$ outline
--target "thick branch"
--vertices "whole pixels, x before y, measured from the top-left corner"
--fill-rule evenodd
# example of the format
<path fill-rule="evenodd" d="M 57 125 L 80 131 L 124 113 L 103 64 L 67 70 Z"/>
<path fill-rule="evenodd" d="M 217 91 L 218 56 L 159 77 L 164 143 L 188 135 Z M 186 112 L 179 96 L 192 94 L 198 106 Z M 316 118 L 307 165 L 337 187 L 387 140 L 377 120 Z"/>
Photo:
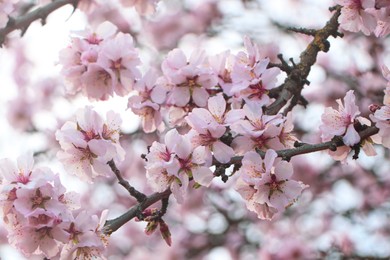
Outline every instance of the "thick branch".
<path fill-rule="evenodd" d="M 110 234 L 118 229 L 132 219 L 137 216 L 137 214 L 155 203 L 166 198 L 168 198 L 171 193 L 170 189 L 168 189 L 161 193 L 155 193 L 147 197 L 146 198 L 143 202 L 136 205 L 132 207 L 132 208 L 122 215 L 115 219 L 109 220 L 107 220 L 103 229 L 105 234 Z"/>
<path fill-rule="evenodd" d="M 277 114 L 281 108 L 286 105 L 289 100 L 296 95 L 295 101 L 300 100 L 301 91 L 304 85 L 308 83 L 307 78 L 311 69 L 311 66 L 315 64 L 318 53 L 321 51 L 327 52 L 329 48 L 329 42 L 326 40 L 331 36 L 335 37 L 340 36 L 338 29 L 339 25 L 338 20 L 341 8 L 336 6 L 336 11 L 324 27 L 314 33 L 314 38 L 305 50 L 300 54 L 300 62 L 294 66 L 292 66 L 287 78 L 283 84 L 283 88 L 278 97 L 266 110 L 266 114 Z"/>
<path fill-rule="evenodd" d="M 68 4 L 72 4 L 76 9 L 79 0 L 56 0 L 42 7 L 36 9 L 26 14 L 16 18 L 9 17 L 9 20 L 5 28 L 0 29 L 0 47 L 4 43 L 6 36 L 11 32 L 18 29 L 22 29 L 22 36 L 33 21 L 40 19 L 42 20 L 42 24 L 44 24 L 46 19 L 48 15 L 57 9 L 63 6 Z"/>

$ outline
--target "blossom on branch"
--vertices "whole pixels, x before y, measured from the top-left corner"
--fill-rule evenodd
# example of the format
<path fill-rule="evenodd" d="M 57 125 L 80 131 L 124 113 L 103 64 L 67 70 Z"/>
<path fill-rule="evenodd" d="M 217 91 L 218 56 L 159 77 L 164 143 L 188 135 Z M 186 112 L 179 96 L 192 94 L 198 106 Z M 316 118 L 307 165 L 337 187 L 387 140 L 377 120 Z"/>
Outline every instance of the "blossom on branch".
<path fill-rule="evenodd" d="M 322 141 L 326 142 L 331 140 L 335 135 L 343 136 L 343 141 L 345 145 L 352 146 L 360 141 L 360 137 L 354 126 L 355 121 L 360 113 L 359 109 L 355 103 L 355 96 L 352 90 L 347 92 L 347 93 L 344 99 L 344 106 L 340 99 L 336 100 L 339 106 L 338 110 L 329 107 L 325 108 L 325 111 L 321 118 L 322 120 L 322 125 L 320 126 L 321 134 Z"/>
<path fill-rule="evenodd" d="M 184 197 L 190 181 L 194 180 L 197 184 L 208 187 L 214 177 L 212 171 L 208 168 L 211 164 L 210 160 L 207 156 L 206 150 L 204 146 L 193 147 L 188 135 L 180 135 L 175 128 L 166 133 L 165 140 L 165 144 L 154 142 L 151 147 L 149 153 L 146 157 L 147 161 L 146 167 L 148 180 L 156 191 L 163 191 L 170 188 L 177 201 L 181 204 L 184 200 Z"/>
<path fill-rule="evenodd" d="M 78 176 L 82 179 L 91 182 L 96 176 L 110 176 L 111 169 L 106 163 L 112 159 L 117 162 L 123 161 L 125 153 L 119 142 L 119 136 L 121 120 L 120 116 L 111 111 L 107 113 L 107 119 L 105 123 L 102 117 L 90 107 L 86 107 L 85 109 L 78 112 L 76 122 L 66 122 L 61 129 L 56 132 L 56 138 L 59 142 L 62 150 L 58 152 L 57 156 L 62 163 L 67 166 L 66 170 L 70 173 Z"/>
<path fill-rule="evenodd" d="M 200 50 L 193 52 L 188 61 L 184 53 L 179 49 L 175 49 L 170 51 L 161 66 L 164 75 L 173 86 L 169 94 L 167 102 L 170 104 L 180 107 L 184 107 L 191 102 L 192 103 L 199 107 L 205 107 L 209 96 L 207 90 L 212 88 L 217 85 L 218 80 L 212 69 L 208 64 L 204 51 L 200 51 Z"/>
<path fill-rule="evenodd" d="M 133 112 L 141 117 L 142 124 L 143 130 L 147 133 L 153 132 L 157 129 L 162 130 L 164 126 L 160 109 L 161 105 L 165 101 L 167 90 L 157 82 L 157 73 L 153 70 L 149 70 L 142 79 L 137 82 L 134 88 L 138 93 L 138 95 L 134 95 L 129 98 L 128 102 L 128 106 Z"/>
<path fill-rule="evenodd" d="M 68 85 L 68 93 L 75 94 L 80 91 L 85 95 L 91 99 L 98 100 L 106 100 L 115 93 L 120 96 L 127 95 L 133 88 L 136 79 L 140 78 L 141 74 L 137 66 L 141 63 L 137 51 L 134 47 L 132 36 L 128 34 L 116 33 L 117 28 L 109 22 L 105 22 L 100 25 L 95 32 L 86 31 L 77 37 L 72 37 L 72 43 L 68 48 L 64 49 L 60 52 L 60 62 L 63 66 L 61 71 Z"/>
<path fill-rule="evenodd" d="M 375 5 L 375 0 L 335 0 L 335 3 L 343 6 L 340 17 L 339 16 L 340 27 L 347 31 L 356 32 L 360 31 L 366 35 L 370 35 L 375 29 L 376 25 L 376 20 L 374 16 L 369 12 L 374 9 Z"/>
<path fill-rule="evenodd" d="M 247 52 L 240 52 L 236 55 L 233 67 L 231 72 L 232 86 L 230 95 L 234 95 L 235 99 L 242 100 L 242 99 L 256 101 L 262 105 L 268 105 L 270 101 L 268 94 L 270 89 L 276 88 L 276 78 L 280 72 L 280 69 L 275 67 L 267 69 L 270 61 L 269 58 L 262 58 L 257 45 L 251 41 L 248 37 L 244 37 L 244 42 Z"/>
<path fill-rule="evenodd" d="M 226 112 L 226 102 L 222 94 L 219 94 L 208 99 L 208 109 L 202 108 L 194 108 L 190 114 L 186 117 L 186 121 L 190 125 L 192 129 L 189 133 L 191 141 L 194 147 L 201 146 L 205 146 L 209 158 L 211 158 L 211 152 L 213 152 L 216 159 L 222 163 L 228 163 L 234 155 L 234 150 L 219 139 L 225 134 L 227 126 L 244 116 L 242 109 L 233 109 Z"/>
<path fill-rule="evenodd" d="M 235 188 L 245 200 L 248 209 L 257 213 L 259 219 L 272 219 L 276 213 L 284 211 L 288 207 L 295 202 L 297 198 L 307 186 L 300 182 L 290 179 L 293 173 L 293 169 L 290 163 L 276 159 L 277 155 L 274 150 L 267 150 L 263 160 L 260 155 L 253 151 L 246 152 L 242 161 L 242 166 L 237 173 L 240 177 L 237 181 Z"/>

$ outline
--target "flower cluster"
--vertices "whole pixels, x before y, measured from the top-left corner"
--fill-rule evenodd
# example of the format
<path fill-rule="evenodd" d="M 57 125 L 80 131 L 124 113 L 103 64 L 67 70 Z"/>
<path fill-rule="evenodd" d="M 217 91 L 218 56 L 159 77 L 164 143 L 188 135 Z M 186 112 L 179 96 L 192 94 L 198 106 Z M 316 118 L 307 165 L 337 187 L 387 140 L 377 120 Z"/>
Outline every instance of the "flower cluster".
<path fill-rule="evenodd" d="M 293 173 L 293 169 L 290 163 L 276 159 L 277 155 L 275 151 L 270 149 L 266 153 L 264 159 L 256 152 L 250 151 L 245 154 L 242 160 L 242 165 L 239 171 L 239 179 L 237 180 L 235 188 L 245 200 L 247 208 L 257 214 L 260 219 L 272 219 L 278 213 L 283 211 L 294 203 L 303 190 L 307 186 L 300 182 L 290 179 Z"/>
<path fill-rule="evenodd" d="M 154 70 L 149 70 L 144 76 L 144 77 L 135 84 L 134 89 L 139 93 L 130 97 L 128 101 L 128 107 L 131 108 L 132 112 L 140 116 L 142 121 L 143 130 L 147 133 L 153 132 L 157 129 L 162 129 L 164 125 L 163 124 L 162 117 L 160 109 L 161 104 L 163 104 L 166 98 L 166 94 L 167 90 L 162 86 L 156 82 L 157 78 L 157 74 Z"/>
<path fill-rule="evenodd" d="M 383 37 L 387 36 L 390 32 L 390 20 L 389 16 L 390 12 L 390 3 L 387 1 L 365 0 L 335 0 L 335 3 L 343 6 L 340 17 L 339 16 L 340 27 L 347 31 L 356 32 L 360 31 L 368 36 L 373 33 L 378 37 Z"/>
<path fill-rule="evenodd" d="M 135 80 L 141 78 L 141 73 L 137 67 L 140 63 L 137 50 L 133 46 L 133 40 L 130 34 L 116 33 L 117 29 L 114 25 L 108 22 L 104 22 L 94 31 L 87 31 L 83 32 L 78 36 L 72 37 L 72 44 L 68 47 L 60 52 L 60 64 L 63 66 L 61 72 L 65 78 L 68 84 L 68 93 L 73 94 L 81 91 L 86 96 L 94 100 L 106 100 L 115 93 L 120 96 L 125 96 L 132 90 Z"/>
<path fill-rule="evenodd" d="M 322 122 L 320 127 L 322 142 L 330 141 L 335 136 L 342 136 L 342 139 L 345 146 L 338 147 L 336 151 L 329 151 L 329 154 L 336 160 L 344 160 L 348 155 L 351 150 L 351 147 L 359 143 L 361 139 L 355 127 L 362 124 L 370 125 L 370 122 L 367 118 L 359 117 L 360 113 L 359 109 L 355 103 L 355 96 L 352 90 L 349 90 L 344 99 L 344 106 L 340 99 L 336 100 L 339 106 L 338 110 L 329 107 L 325 108 L 324 114 L 321 116 Z M 364 152 L 369 156 L 377 155 L 370 141 L 365 140 L 363 147 Z"/>
<path fill-rule="evenodd" d="M 164 143 L 154 142 L 150 148 L 150 153 L 146 156 L 147 162 L 146 166 L 147 172 L 147 177 L 154 190 L 160 192 L 170 188 L 177 201 L 183 203 L 190 181 L 194 180 L 196 184 L 195 186 L 200 185 L 208 187 L 214 177 L 212 171 L 208 168 L 211 166 L 211 162 L 205 147 L 203 146 L 193 146 L 188 135 L 180 135 L 175 128 L 165 134 Z"/>
<path fill-rule="evenodd" d="M 269 59 L 261 56 L 258 46 L 247 37 L 244 38 L 246 52 L 242 51 L 235 55 L 226 52 L 213 56 L 207 57 L 204 51 L 198 50 L 193 52 L 188 60 L 182 50 L 175 49 L 168 53 L 161 66 L 163 75 L 158 77 L 156 71 L 150 70 L 134 85 L 137 95 L 129 97 L 129 106 L 135 114 L 142 116 L 143 131 L 152 132 L 158 129 L 163 130 L 162 109 L 169 109 L 169 120 L 171 125 L 179 124 L 185 122 L 184 118 L 194 109 L 203 108 L 207 106 L 209 98 L 219 93 L 223 93 L 226 97 L 218 99 L 226 104 L 226 98 L 232 104 L 232 108 L 241 109 L 243 104 L 254 101 L 260 107 L 268 105 L 271 101 L 268 95 L 269 90 L 275 87 L 276 77 L 281 71 L 277 68 L 268 68 Z"/>
<path fill-rule="evenodd" d="M 85 211 L 80 211 L 79 198 L 77 193 L 67 191 L 61 183 L 58 175 L 55 175 L 49 168 L 34 168 L 34 162 L 31 154 L 19 157 L 16 164 L 8 159 L 0 159 L 0 207 L 10 243 L 20 250 L 27 257 L 36 254 L 50 258 L 57 256 L 63 260 L 68 259 L 75 251 L 77 255 L 83 255 L 80 250 L 86 255 L 92 255 L 99 256 L 105 248 L 103 241 L 104 236 L 98 228 L 97 216 L 91 216 Z M 84 221 L 79 220 L 83 216 Z M 75 214 L 79 215 L 74 219 Z"/>
<path fill-rule="evenodd" d="M 58 152 L 57 157 L 66 167 L 66 169 L 69 173 L 74 174 L 91 183 L 96 176 L 107 176 L 112 171 L 106 163 L 112 159 L 117 162 L 123 161 L 125 153 L 119 142 L 119 136 L 121 120 L 120 116 L 112 111 L 107 112 L 106 121 L 96 112 L 91 107 L 87 107 L 77 112 L 77 121 L 73 122 L 69 121 L 64 124 L 61 129 L 56 132 L 56 138 L 59 142 L 62 150 Z"/>

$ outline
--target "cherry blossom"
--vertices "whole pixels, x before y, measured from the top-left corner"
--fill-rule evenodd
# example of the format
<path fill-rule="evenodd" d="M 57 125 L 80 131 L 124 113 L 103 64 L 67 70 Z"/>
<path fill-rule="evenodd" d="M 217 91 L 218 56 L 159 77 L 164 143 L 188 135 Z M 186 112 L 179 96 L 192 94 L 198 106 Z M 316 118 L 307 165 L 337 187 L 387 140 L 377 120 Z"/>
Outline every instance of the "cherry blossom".
<path fill-rule="evenodd" d="M 352 90 L 347 92 L 347 93 L 344 99 L 344 106 L 340 99 L 336 100 L 339 106 L 338 110 L 328 107 L 326 108 L 324 113 L 321 118 L 322 120 L 322 125 L 320 126 L 322 141 L 330 141 L 334 136 L 338 135 L 343 136 L 343 142 L 348 146 L 352 146 L 360 141 L 360 137 L 356 130 L 354 126 L 355 120 L 360 113 L 359 109 L 355 103 L 355 96 Z"/>
<path fill-rule="evenodd" d="M 213 97 L 210 97 L 208 101 L 208 110 L 203 108 L 195 108 L 189 114 L 186 119 L 188 123 L 193 129 L 189 134 L 194 147 L 201 146 L 206 147 L 208 153 L 210 152 L 208 157 L 210 157 L 212 151 L 217 160 L 223 163 L 229 162 L 234 153 L 233 149 L 219 140 L 226 133 L 226 127 L 224 126 L 229 124 L 229 122 L 233 122 L 243 117 L 243 110 L 235 109 L 226 112 L 226 102 L 222 95 L 220 94 Z"/>
<path fill-rule="evenodd" d="M 292 204 L 297 198 L 301 193 L 303 189 L 308 187 L 301 182 L 299 182 L 290 179 L 293 173 L 293 169 L 291 164 L 284 161 L 277 162 L 275 160 L 269 159 L 268 164 L 272 163 L 274 166 L 271 171 L 265 173 L 260 179 L 255 181 L 255 186 L 258 191 L 255 196 L 255 200 L 259 203 L 265 203 L 281 211 Z M 275 152 L 272 150 L 268 150 L 267 153 L 270 154 L 269 156 L 275 157 Z"/>
<path fill-rule="evenodd" d="M 83 259 L 91 259 L 93 258 L 106 259 L 103 254 L 107 245 L 107 238 L 101 231 L 102 226 L 106 220 L 106 216 L 107 212 L 102 212 L 102 216 L 100 220 L 96 215 L 91 216 L 87 211 L 81 211 L 77 216 L 68 226 L 63 229 L 66 233 L 68 242 L 63 248 L 61 252 L 60 258 L 61 260 L 78 258 Z"/>
<path fill-rule="evenodd" d="M 167 57 L 162 63 L 161 67 L 164 74 L 173 85 L 173 87 L 169 94 L 168 103 L 174 105 L 181 107 L 186 106 L 191 101 L 196 105 L 200 107 L 205 107 L 209 96 L 207 89 L 210 89 L 217 84 L 217 79 L 212 70 L 207 64 L 205 53 L 202 51 L 197 51 L 193 52 L 188 61 L 184 53 L 179 49 L 174 49 L 168 53 Z"/>
<path fill-rule="evenodd" d="M 209 186 L 213 178 L 213 174 L 208 167 L 207 154 L 204 146 L 200 146 L 193 149 L 192 145 L 188 136 L 186 135 L 180 135 L 174 128 L 165 135 L 165 145 L 160 143 L 154 142 L 150 148 L 150 152 L 147 156 L 148 162 L 146 166 L 148 179 L 152 182 L 152 185 L 156 191 L 163 191 L 167 188 L 170 187 L 175 197 L 179 203 L 183 202 L 189 182 L 189 178 L 193 178 L 195 182 L 203 186 Z"/>
<path fill-rule="evenodd" d="M 243 109 L 245 114 L 245 119 L 238 120 L 231 125 L 231 129 L 236 133 L 241 135 L 234 138 L 233 143 L 234 148 L 235 146 L 235 151 L 242 154 L 255 148 L 264 149 L 270 148 L 271 142 L 281 134 L 283 119 L 280 114 L 272 116 L 267 115 L 263 115 L 262 110 L 262 104 L 259 102 L 251 102 L 244 105 Z"/>
<path fill-rule="evenodd" d="M 278 212 L 284 211 L 287 206 L 291 205 L 301 193 L 306 186 L 302 183 L 290 179 L 293 172 L 292 164 L 282 161 L 276 160 L 277 155 L 274 150 L 267 150 L 267 151 L 263 160 L 258 154 L 253 151 L 248 152 L 244 155 L 243 164 L 239 171 L 240 177 L 237 181 L 235 188 L 246 201 L 248 209 L 257 213 L 259 218 L 264 219 L 271 219 Z"/>
<path fill-rule="evenodd" d="M 377 127 L 379 128 L 379 132 L 378 134 L 381 140 L 380 141 L 385 147 L 389 148 L 390 146 L 390 126 L 389 122 L 390 118 L 390 87 L 389 82 L 388 84 L 385 90 L 385 94 L 383 100 L 384 106 L 383 106 L 376 110 L 374 114 L 369 117 L 375 122 Z M 383 74 L 385 78 L 389 81 L 390 79 L 390 74 L 388 69 L 387 66 L 383 66 L 382 71 Z"/>
<path fill-rule="evenodd" d="M 157 129 L 163 130 L 162 129 L 164 125 L 162 120 L 162 116 L 160 110 L 160 105 L 164 102 L 167 91 L 163 86 L 157 84 L 157 73 L 153 70 L 149 70 L 141 80 L 136 83 L 135 88 L 138 92 L 138 95 L 130 96 L 128 103 L 128 107 L 132 109 L 133 112 L 141 117 L 143 129 L 147 133 L 153 132 Z"/>
<path fill-rule="evenodd" d="M 66 122 L 62 128 L 56 132 L 56 137 L 60 144 L 62 149 L 57 155 L 60 160 L 70 168 L 66 169 L 71 173 L 77 175 L 85 180 L 91 182 L 96 176 L 109 176 L 110 168 L 106 163 L 112 159 L 119 162 L 124 159 L 124 151 L 119 142 L 119 129 L 121 120 L 118 115 L 112 112 L 107 112 L 107 117 L 108 123 L 104 123 L 102 118 L 90 107 L 86 107 L 77 114 L 77 122 Z"/>
<path fill-rule="evenodd" d="M 335 0 L 335 3 L 343 6 L 339 20 L 341 28 L 348 31 L 355 32 L 362 31 L 365 35 L 369 35 L 372 31 L 373 32 L 376 26 L 376 19 L 369 11 L 375 7 L 375 0 Z"/>
<path fill-rule="evenodd" d="M 267 94 L 269 90 L 276 87 L 276 77 L 280 72 L 280 68 L 273 68 L 267 69 L 270 60 L 267 58 L 262 58 L 257 45 L 252 42 L 248 37 L 244 37 L 244 44 L 248 53 L 239 52 L 236 57 L 232 70 L 231 76 L 233 84 L 231 90 L 231 94 L 236 94 L 241 99 L 257 100 L 261 105 L 267 105 L 270 100 Z"/>

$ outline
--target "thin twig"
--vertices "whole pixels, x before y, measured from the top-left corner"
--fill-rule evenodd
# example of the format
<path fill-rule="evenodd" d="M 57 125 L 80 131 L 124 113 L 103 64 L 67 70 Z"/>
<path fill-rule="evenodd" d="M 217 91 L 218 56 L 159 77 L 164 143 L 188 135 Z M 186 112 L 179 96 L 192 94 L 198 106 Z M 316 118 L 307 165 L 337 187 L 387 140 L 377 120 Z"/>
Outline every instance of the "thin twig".
<path fill-rule="evenodd" d="M 138 202 L 142 202 L 146 199 L 146 195 L 141 192 L 140 192 L 130 185 L 129 182 L 124 179 L 121 174 L 114 161 L 112 160 L 106 163 L 109 165 L 112 171 L 116 176 L 120 185 L 122 185 L 130 194 L 132 196 L 136 198 Z"/>
<path fill-rule="evenodd" d="M 21 35 L 23 35 L 31 24 L 35 20 L 41 19 L 43 25 L 48 15 L 57 9 L 63 6 L 68 4 L 72 4 L 75 9 L 79 1 L 80 0 L 56 0 L 42 7 L 36 9 L 21 16 L 16 18 L 10 17 L 7 24 L 5 28 L 0 29 L 0 47 L 2 46 L 8 34 L 15 30 L 20 29 L 22 30 Z"/>
<path fill-rule="evenodd" d="M 278 156 L 288 161 L 291 157 L 298 155 L 310 153 L 319 151 L 328 150 L 332 150 L 336 147 L 343 146 L 344 144 L 335 138 L 332 140 L 327 142 L 316 144 L 308 144 L 304 143 L 295 148 L 276 151 Z M 378 133 L 379 129 L 374 126 L 368 128 L 364 130 L 359 133 L 361 140 L 365 140 L 367 138 Z M 230 164 L 241 164 L 241 159 L 242 161 L 243 156 L 236 156 L 231 159 Z M 263 156 L 265 155 L 265 152 L 259 151 L 260 155 Z"/>

